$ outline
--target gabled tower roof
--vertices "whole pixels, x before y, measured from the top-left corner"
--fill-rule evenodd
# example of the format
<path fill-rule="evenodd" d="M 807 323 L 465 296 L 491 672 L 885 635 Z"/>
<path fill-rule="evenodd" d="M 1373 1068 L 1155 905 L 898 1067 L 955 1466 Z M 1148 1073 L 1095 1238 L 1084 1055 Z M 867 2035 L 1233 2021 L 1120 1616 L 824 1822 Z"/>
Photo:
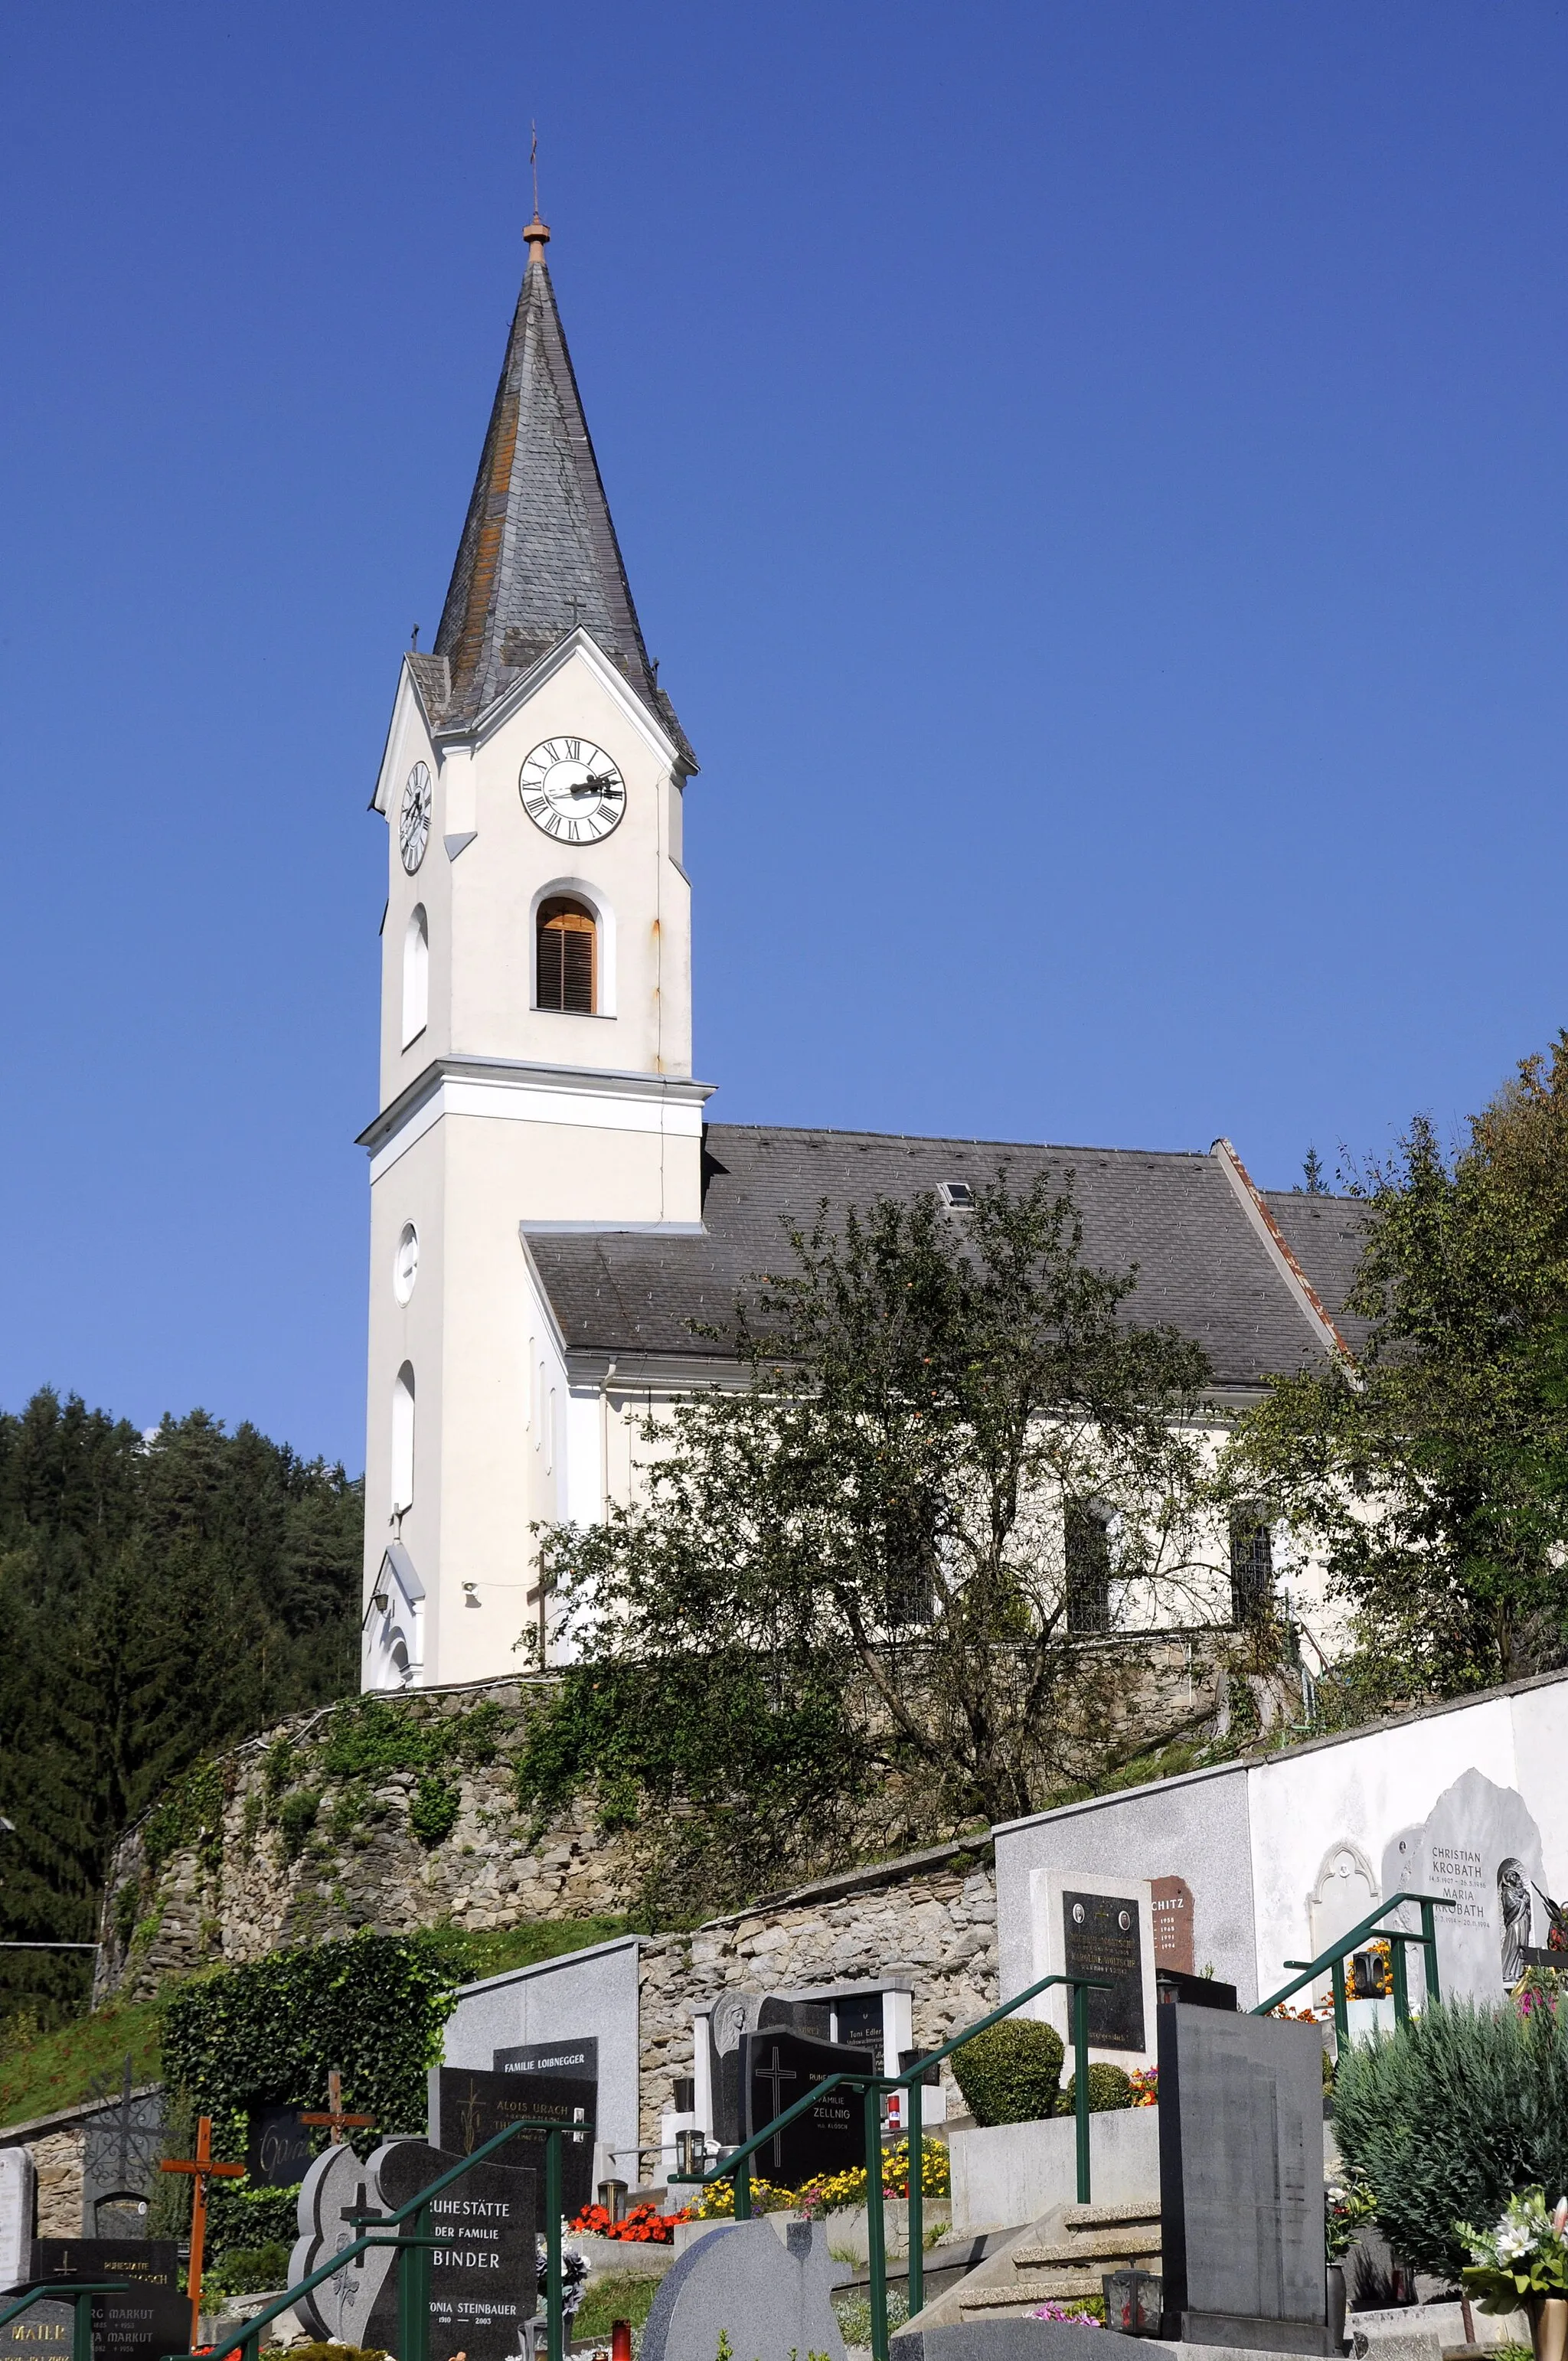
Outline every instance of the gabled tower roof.
<path fill-rule="evenodd" d="M 688 759 L 691 752 L 650 665 L 543 253 L 550 232 L 537 216 L 525 232 L 531 250 L 434 650 L 448 666 L 450 686 L 441 719 L 447 723 L 475 719 L 579 623 L 621 669 L 631 687 L 665 723 Z"/>

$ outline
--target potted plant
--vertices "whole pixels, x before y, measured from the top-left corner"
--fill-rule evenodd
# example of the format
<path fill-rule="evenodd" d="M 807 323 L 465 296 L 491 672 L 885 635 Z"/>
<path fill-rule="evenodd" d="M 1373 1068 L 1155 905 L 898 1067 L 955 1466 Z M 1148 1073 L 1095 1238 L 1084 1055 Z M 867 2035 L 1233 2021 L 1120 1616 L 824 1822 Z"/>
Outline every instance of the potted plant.
<path fill-rule="evenodd" d="M 1331 2346 L 1337 2352 L 1343 2345 L 1346 2307 L 1346 2287 L 1343 2262 L 1363 2225 L 1373 2219 L 1376 2204 L 1371 2190 L 1353 2175 L 1344 2172 L 1329 2182 L 1325 2191 L 1325 2237 L 1327 2258 L 1327 2312 Z"/>
<path fill-rule="evenodd" d="M 1472 2260 L 1462 2271 L 1465 2290 L 1491 2314 L 1523 2309 L 1530 2318 L 1536 2361 L 1563 2361 L 1568 2341 L 1568 2197 L 1560 2198 L 1555 2211 L 1549 2214 L 1539 2185 L 1510 2196 L 1499 2223 L 1488 2233 L 1460 2223 L 1454 2227 L 1470 2250 Z"/>

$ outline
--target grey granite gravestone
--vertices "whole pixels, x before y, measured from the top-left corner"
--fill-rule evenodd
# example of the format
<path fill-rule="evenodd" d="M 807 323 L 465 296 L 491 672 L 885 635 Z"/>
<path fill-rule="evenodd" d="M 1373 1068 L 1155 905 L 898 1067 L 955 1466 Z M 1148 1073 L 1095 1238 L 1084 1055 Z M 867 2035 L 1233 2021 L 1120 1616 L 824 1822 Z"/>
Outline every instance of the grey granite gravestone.
<path fill-rule="evenodd" d="M 301 2107 L 293 2103 L 267 2103 L 250 2109 L 247 2126 L 247 2168 L 251 2187 L 286 2189 L 301 2184 L 313 2159 L 310 2130 L 301 2122 Z"/>
<path fill-rule="evenodd" d="M 120 2282 L 114 2290 L 96 2298 L 92 2309 L 94 2361 L 160 2361 L 163 2356 L 185 2349 L 189 2337 L 191 2312 L 178 2287 L 178 2254 L 173 2241 L 32 2239 L 25 2268 L 25 2283 L 103 2281 Z M 0 2332 L 0 2356 L 67 2356 L 71 2349 L 71 2308 L 45 2301 Z"/>
<path fill-rule="evenodd" d="M 462 2155 L 470 2154 L 510 2123 L 532 2120 L 564 2125 L 568 2135 L 561 2141 L 563 2213 L 570 2221 L 592 2201 L 597 2085 L 577 2075 L 540 2070 L 527 2074 L 444 2066 L 431 2069 L 429 2079 L 429 2144 Z M 521 2132 L 497 2154 L 497 2163 L 537 2173 L 542 2192 L 545 2179 L 545 2134 Z"/>
<path fill-rule="evenodd" d="M 1472 1767 L 1440 1795 L 1410 1851 L 1418 1892 L 1453 1896 L 1456 1907 L 1435 1912 L 1438 1959 L 1442 1997 L 1496 2001 L 1524 1972 L 1524 1949 L 1534 1947 L 1537 1918 L 1544 1939 L 1547 1916 L 1541 1899 L 1546 1884 L 1539 1828 L 1517 1791 L 1497 1785 Z"/>
<path fill-rule="evenodd" d="M 356 2213 L 381 2210 L 374 2172 L 345 2144 L 324 2148 L 307 2170 L 300 2191 L 296 2211 L 299 2235 L 289 2258 L 288 2282 L 295 2286 L 362 2235 L 350 2217 Z M 390 2248 L 369 2249 L 296 2301 L 295 2309 L 305 2326 L 324 2341 L 363 2345 L 374 2305 L 393 2270 L 394 2258 Z"/>
<path fill-rule="evenodd" d="M 1322 2157 L 1322 2039 L 1315 2026 L 1174 2004 L 1158 2007 L 1159 2145 L 1164 2288 L 1163 2334 L 1189 2342 L 1316 2355 L 1328 2352 Z"/>
<path fill-rule="evenodd" d="M 806 2223 L 790 2224 L 785 2245 L 765 2220 L 728 2224 L 704 2236 L 677 2258 L 660 2284 L 642 2333 L 640 2361 L 713 2361 L 722 2334 L 739 2361 L 799 2361 L 799 2356 L 826 2356 L 826 2361 L 845 2361 L 844 2345 L 831 2301 L 827 2247 Z"/>
<path fill-rule="evenodd" d="M 749 2138 L 817 2086 L 838 2073 L 868 2075 L 872 2071 L 871 2052 L 771 2026 L 742 2037 L 740 2048 L 741 2086 L 746 2101 L 744 2136 Z M 777 2185 L 794 2189 L 811 2178 L 851 2169 L 866 2161 L 864 2092 L 841 2083 L 779 2131 L 754 2154 L 752 2169 Z"/>
<path fill-rule="evenodd" d="M 1069 1890 L 1062 1892 L 1064 1971 L 1103 1981 L 1088 1994 L 1088 2036 L 1091 2048 L 1142 2052 L 1146 2046 L 1141 1914 L 1137 1898 Z"/>
<path fill-rule="evenodd" d="M 36 2172 L 30 2150 L 20 2146 L 0 2150 L 0 2290 L 19 2283 L 33 2234 L 36 2197 Z"/>

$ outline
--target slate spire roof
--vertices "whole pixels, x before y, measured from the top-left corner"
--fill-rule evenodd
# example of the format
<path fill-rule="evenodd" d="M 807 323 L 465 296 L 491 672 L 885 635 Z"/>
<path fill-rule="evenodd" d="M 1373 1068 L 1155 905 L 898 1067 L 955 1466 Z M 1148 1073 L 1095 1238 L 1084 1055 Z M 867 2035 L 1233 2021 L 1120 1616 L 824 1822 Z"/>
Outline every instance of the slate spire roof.
<path fill-rule="evenodd" d="M 529 225 L 530 252 L 476 480 L 434 646 L 450 679 L 442 722 L 472 720 L 580 623 L 690 754 L 648 658 L 565 342 L 543 249 L 550 232 L 537 220 Z"/>

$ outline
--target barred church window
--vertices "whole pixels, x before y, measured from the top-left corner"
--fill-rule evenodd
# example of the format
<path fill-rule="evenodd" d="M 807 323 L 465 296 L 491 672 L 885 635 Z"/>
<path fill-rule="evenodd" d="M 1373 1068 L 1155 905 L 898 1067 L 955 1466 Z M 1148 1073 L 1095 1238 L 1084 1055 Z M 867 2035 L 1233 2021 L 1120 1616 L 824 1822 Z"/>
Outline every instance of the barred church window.
<path fill-rule="evenodd" d="M 1273 1606 L 1273 1575 L 1271 1529 L 1255 1504 L 1243 1504 L 1232 1512 L 1230 1523 L 1230 1560 L 1233 1624 L 1241 1627 L 1265 1620 Z"/>
<path fill-rule="evenodd" d="M 428 1019 L 428 977 L 429 959 L 427 917 L 423 906 L 416 906 L 410 917 L 404 938 L 402 992 L 402 1046 L 406 1049 L 425 1029 Z"/>
<path fill-rule="evenodd" d="M 593 915 L 583 904 L 559 895 L 546 900 L 539 907 L 537 931 L 537 1006 L 553 1011 L 590 1014 L 595 1013 L 597 979 L 597 928 Z"/>
<path fill-rule="evenodd" d="M 1066 1509 L 1065 1544 L 1067 1591 L 1067 1620 L 1069 1632 L 1085 1635 L 1104 1632 L 1110 1630 L 1110 1541 L 1107 1520 L 1094 1510 L 1074 1504 Z"/>

